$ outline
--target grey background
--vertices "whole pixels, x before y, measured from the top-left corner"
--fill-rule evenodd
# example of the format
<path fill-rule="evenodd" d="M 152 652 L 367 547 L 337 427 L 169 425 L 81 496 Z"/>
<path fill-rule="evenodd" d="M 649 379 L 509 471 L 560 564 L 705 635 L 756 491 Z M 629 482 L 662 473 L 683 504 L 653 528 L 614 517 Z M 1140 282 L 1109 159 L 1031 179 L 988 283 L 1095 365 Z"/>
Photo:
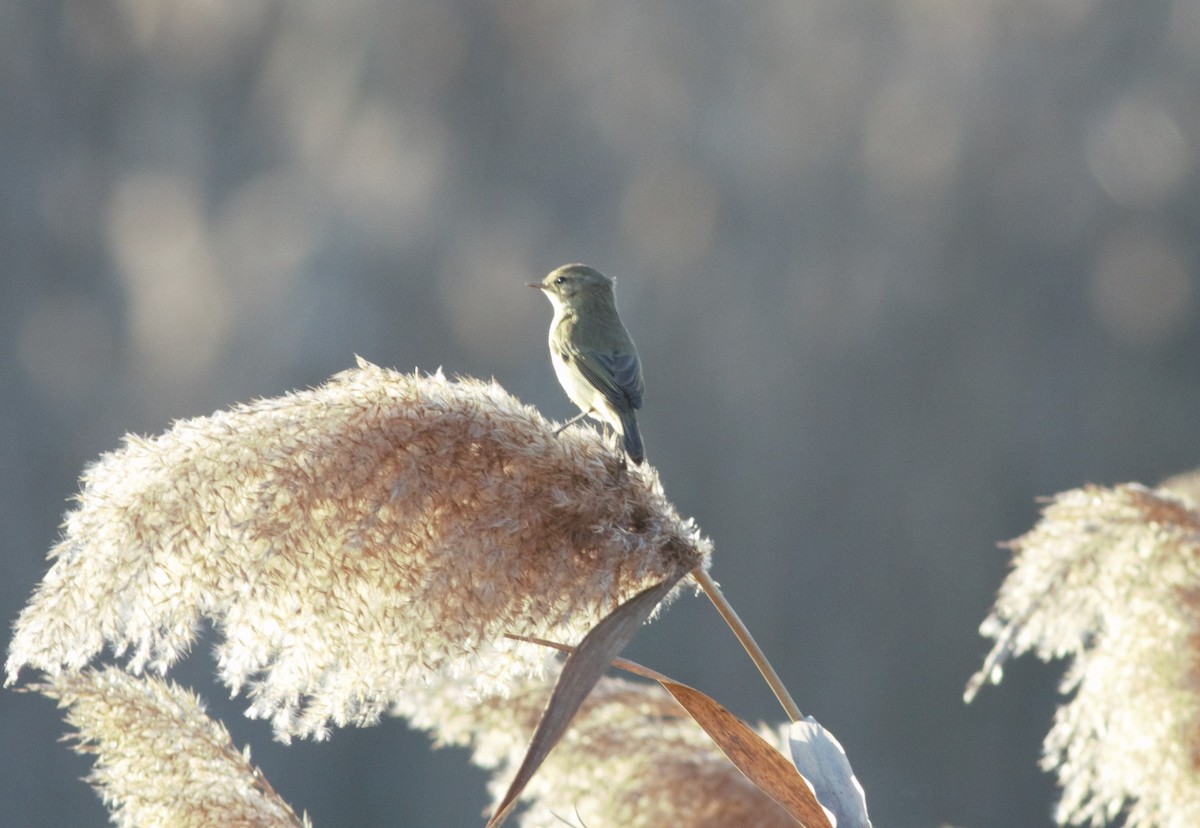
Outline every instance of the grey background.
<path fill-rule="evenodd" d="M 383 365 L 489 376 L 554 418 L 573 414 L 544 351 L 550 306 L 521 285 L 568 261 L 585 261 L 618 278 L 618 303 L 642 353 L 647 382 L 643 437 L 671 499 L 716 541 L 715 573 L 799 700 L 846 745 L 878 826 L 1048 826 L 1055 787 L 1036 765 L 1061 669 L 1024 659 L 968 709 L 959 694 L 987 648 L 976 632 L 1007 565 L 996 544 L 1031 527 L 1040 497 L 1084 482 L 1154 481 L 1196 465 L 1200 396 L 1196 273 L 1200 112 L 1200 2 L 778 0 L 732 4 L 701 2 L 267 2 L 263 0 L 15 0 L 0 6 L 0 615 L 10 624 L 38 581 L 80 469 L 128 432 L 159 433 L 175 419 L 321 382 L 360 355 Z M 399 721 L 285 749 L 212 683 L 208 639 L 171 675 L 199 689 L 288 801 L 328 826 L 479 825 L 484 779 L 460 751 L 436 751 Z M 0 809 L 8 826 L 105 825 L 105 809 L 79 778 L 89 765 L 56 741 L 64 727 L 47 699 L 0 691 Z M 633 657 L 709 692 L 747 720 L 780 720 L 778 708 L 706 601 L 686 597 L 634 641 Z"/>

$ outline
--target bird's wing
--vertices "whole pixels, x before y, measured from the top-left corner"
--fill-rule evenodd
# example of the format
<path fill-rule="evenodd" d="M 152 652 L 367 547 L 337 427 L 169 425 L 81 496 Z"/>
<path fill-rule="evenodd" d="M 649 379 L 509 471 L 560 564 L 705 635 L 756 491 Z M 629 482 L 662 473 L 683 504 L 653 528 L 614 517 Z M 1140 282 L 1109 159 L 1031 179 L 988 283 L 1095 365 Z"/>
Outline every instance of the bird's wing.
<path fill-rule="evenodd" d="M 637 410 L 642 406 L 643 384 L 639 360 L 636 353 L 608 353 L 592 351 L 576 351 L 571 354 L 580 370 L 593 386 L 600 390 L 614 407 L 619 410 L 629 406 Z"/>

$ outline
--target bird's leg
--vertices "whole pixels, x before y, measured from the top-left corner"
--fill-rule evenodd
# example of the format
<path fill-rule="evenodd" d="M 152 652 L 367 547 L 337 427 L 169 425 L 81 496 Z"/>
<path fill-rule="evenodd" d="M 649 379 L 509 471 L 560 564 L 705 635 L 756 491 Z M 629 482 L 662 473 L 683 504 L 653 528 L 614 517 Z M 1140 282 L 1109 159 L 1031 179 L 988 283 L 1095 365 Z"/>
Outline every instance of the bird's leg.
<path fill-rule="evenodd" d="M 554 432 L 556 436 L 565 430 L 565 429 L 579 421 L 590 414 L 590 411 L 584 411 L 565 423 L 557 429 Z"/>

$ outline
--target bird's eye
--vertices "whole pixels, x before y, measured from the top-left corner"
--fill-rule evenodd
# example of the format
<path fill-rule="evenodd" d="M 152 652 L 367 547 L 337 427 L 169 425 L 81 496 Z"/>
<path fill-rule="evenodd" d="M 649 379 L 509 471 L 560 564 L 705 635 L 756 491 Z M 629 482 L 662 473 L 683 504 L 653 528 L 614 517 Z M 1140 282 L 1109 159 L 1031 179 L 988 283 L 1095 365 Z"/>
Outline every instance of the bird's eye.
<path fill-rule="evenodd" d="M 554 281 L 555 284 L 558 285 L 564 284 L 567 280 L 565 276 L 559 275 Z"/>

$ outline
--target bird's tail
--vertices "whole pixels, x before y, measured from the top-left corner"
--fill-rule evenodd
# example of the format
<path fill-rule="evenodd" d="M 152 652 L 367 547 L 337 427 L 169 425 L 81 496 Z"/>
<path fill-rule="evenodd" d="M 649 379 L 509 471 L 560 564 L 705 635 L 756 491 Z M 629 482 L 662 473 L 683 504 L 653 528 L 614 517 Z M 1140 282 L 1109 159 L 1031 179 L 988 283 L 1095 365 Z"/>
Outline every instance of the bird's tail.
<path fill-rule="evenodd" d="M 635 413 L 631 408 L 630 410 L 620 412 L 620 417 L 623 436 L 623 445 L 626 456 L 636 464 L 640 464 L 644 459 L 644 449 Z"/>

